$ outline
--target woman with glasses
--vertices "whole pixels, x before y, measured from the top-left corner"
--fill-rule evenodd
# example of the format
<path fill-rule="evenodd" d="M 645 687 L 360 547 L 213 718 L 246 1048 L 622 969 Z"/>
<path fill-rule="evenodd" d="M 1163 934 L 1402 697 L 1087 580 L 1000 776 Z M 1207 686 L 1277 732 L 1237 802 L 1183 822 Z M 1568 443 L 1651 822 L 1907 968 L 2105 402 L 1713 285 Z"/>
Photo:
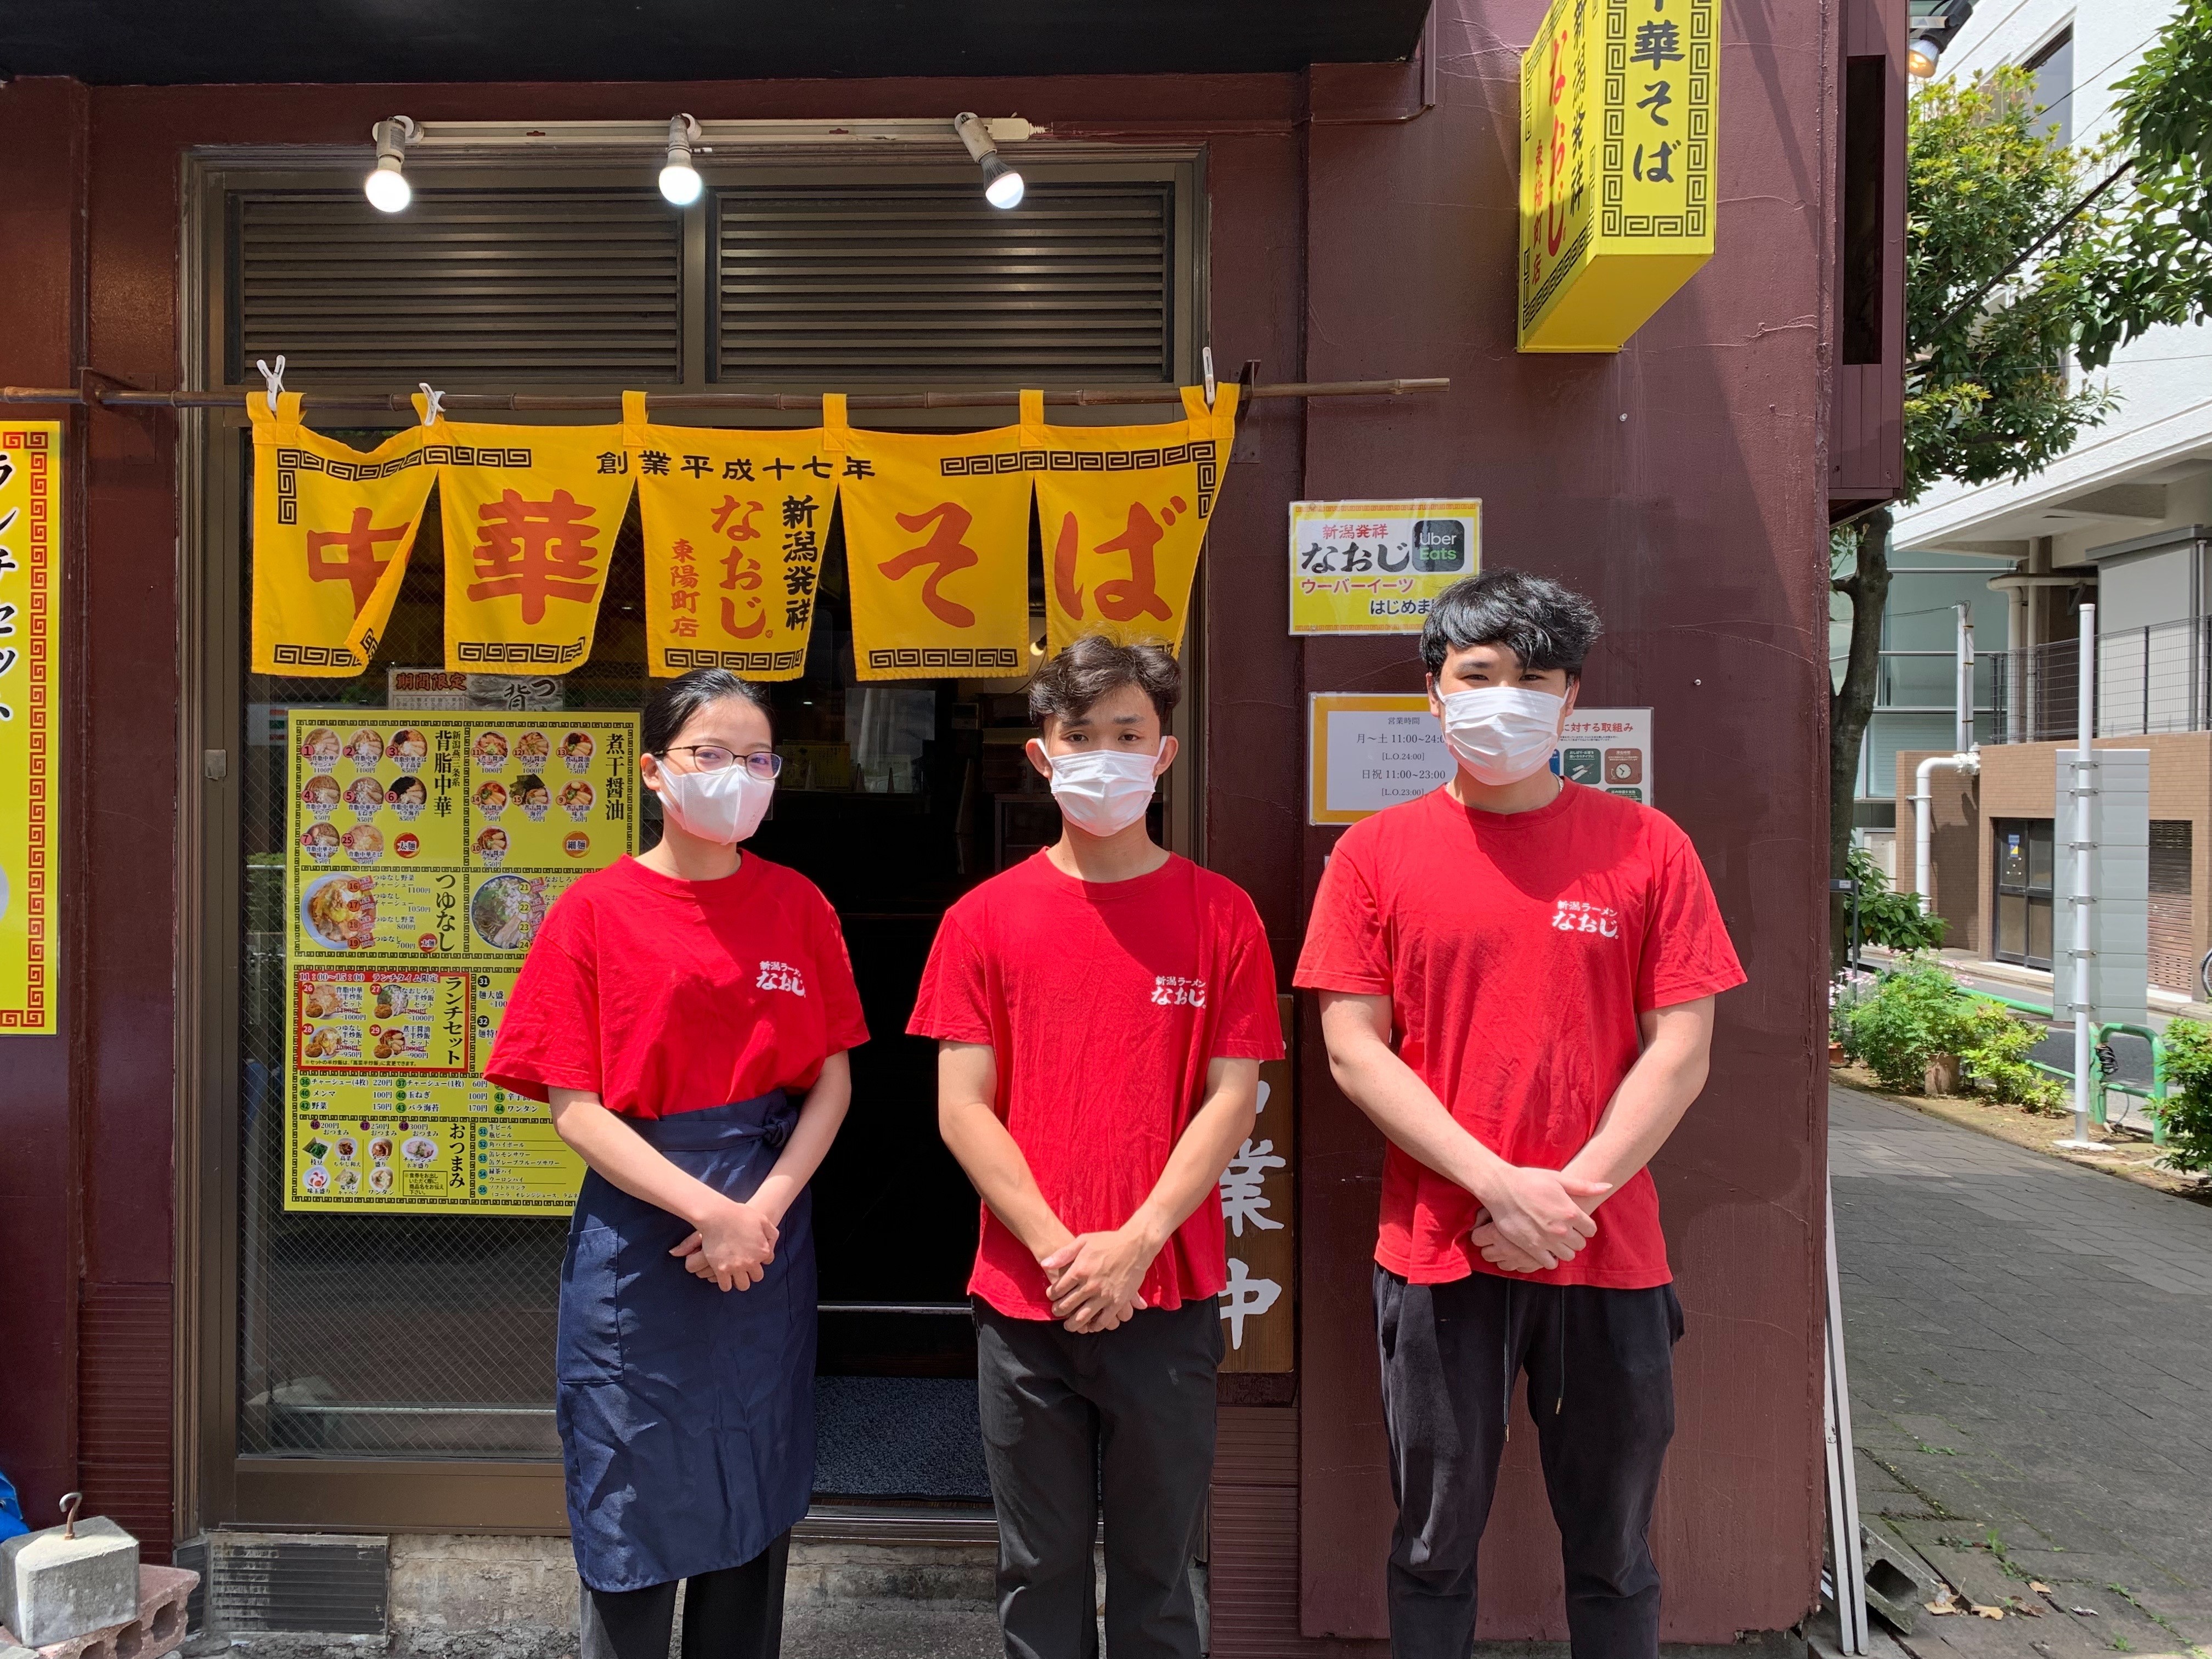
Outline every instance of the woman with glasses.
<path fill-rule="evenodd" d="M 685 1580 L 684 1659 L 773 1659 L 779 1650 L 788 1530 L 806 1510 L 812 1481 L 816 1276 L 807 1187 L 848 1110 L 850 1049 L 867 1037 L 836 915 L 805 878 L 741 849 L 765 814 L 780 768 L 763 693 L 726 671 L 703 668 L 658 685 L 641 714 L 640 771 L 663 808 L 659 844 L 574 883 L 546 916 L 513 989 L 485 1077 L 502 1088 L 550 1103 L 556 1132 L 590 1166 L 574 1210 L 562 1277 L 556 1348 L 557 1409 L 574 1548 L 584 1586 L 582 1659 L 667 1659 L 678 1583 Z"/>

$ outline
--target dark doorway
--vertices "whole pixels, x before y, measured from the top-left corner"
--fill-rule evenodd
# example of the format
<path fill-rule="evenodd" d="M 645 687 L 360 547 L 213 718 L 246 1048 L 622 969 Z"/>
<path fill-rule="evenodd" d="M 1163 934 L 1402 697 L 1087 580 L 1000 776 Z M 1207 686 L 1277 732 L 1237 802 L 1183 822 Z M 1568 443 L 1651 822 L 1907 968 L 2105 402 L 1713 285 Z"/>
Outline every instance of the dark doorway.
<path fill-rule="evenodd" d="M 854 1055 L 853 1110 L 814 1185 L 821 1300 L 817 1492 L 825 1498 L 954 1501 L 987 1498 L 975 1410 L 974 1333 L 965 1292 L 980 1221 L 977 1197 L 937 1134 L 935 1042 L 904 1035 L 925 963 L 945 908 L 974 885 L 1057 836 L 1058 811 L 1023 750 L 1030 734 L 1024 679 L 858 682 L 854 663 L 840 532 L 833 532 L 805 677 L 773 686 L 778 746 L 786 761 L 771 815 L 750 845 L 814 879 L 839 911 L 872 1037 Z"/>

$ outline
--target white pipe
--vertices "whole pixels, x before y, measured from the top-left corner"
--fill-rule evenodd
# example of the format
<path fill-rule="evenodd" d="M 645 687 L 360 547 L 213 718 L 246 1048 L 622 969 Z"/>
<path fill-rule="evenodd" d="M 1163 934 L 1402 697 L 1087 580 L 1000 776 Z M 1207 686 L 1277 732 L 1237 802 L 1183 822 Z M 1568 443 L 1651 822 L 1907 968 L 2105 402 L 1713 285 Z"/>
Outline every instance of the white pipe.
<path fill-rule="evenodd" d="M 1957 617 L 1956 649 L 1957 665 L 1954 689 L 1955 718 L 1955 750 L 1962 754 L 1978 748 L 1974 729 L 1973 675 L 1975 656 L 1973 630 L 1968 605 L 1962 603 L 1954 606 Z"/>
<path fill-rule="evenodd" d="M 2091 1146 L 2088 1133 L 2092 1067 L 2094 1063 L 2092 1008 L 2087 976 L 2094 957 L 2093 907 L 2095 902 L 2093 811 L 2099 781 L 2094 746 L 2096 658 L 2095 605 L 2081 606 L 2077 653 L 2077 731 L 2074 777 L 2072 823 L 2074 931 L 2071 990 L 2074 1006 L 2074 1050 L 2075 1131 L 2069 1145 Z"/>
<path fill-rule="evenodd" d="M 1911 799 L 1915 810 L 1916 852 L 1915 858 L 1915 892 L 1923 915 L 1931 914 L 1929 890 L 1931 884 L 1932 817 L 1931 774 L 1936 769 L 1955 769 L 1966 775 L 1978 775 L 1979 764 L 1978 753 L 1962 752 L 1948 757 L 1933 755 L 1923 759 L 1915 769 L 1916 791 Z"/>

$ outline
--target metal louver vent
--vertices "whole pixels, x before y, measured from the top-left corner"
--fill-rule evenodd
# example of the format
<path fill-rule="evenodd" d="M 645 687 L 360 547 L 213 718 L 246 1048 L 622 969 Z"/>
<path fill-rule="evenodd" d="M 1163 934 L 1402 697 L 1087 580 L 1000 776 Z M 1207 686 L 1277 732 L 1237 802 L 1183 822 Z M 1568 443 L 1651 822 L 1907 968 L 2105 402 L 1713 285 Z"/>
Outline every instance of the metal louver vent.
<path fill-rule="evenodd" d="M 1023 205 L 1010 213 L 989 208 L 973 182 L 952 185 L 832 185 L 726 189 L 718 192 L 717 366 L 721 380 L 832 386 L 1165 381 L 1171 379 L 1172 188 L 1166 184 L 1033 183 Z"/>
<path fill-rule="evenodd" d="M 681 380 L 682 222 L 652 190 L 544 189 L 468 191 L 421 191 L 405 213 L 388 216 L 369 207 L 359 191 L 234 197 L 232 227 L 229 381 L 250 380 L 254 358 L 283 353 L 294 383 L 452 381 L 669 383 Z"/>

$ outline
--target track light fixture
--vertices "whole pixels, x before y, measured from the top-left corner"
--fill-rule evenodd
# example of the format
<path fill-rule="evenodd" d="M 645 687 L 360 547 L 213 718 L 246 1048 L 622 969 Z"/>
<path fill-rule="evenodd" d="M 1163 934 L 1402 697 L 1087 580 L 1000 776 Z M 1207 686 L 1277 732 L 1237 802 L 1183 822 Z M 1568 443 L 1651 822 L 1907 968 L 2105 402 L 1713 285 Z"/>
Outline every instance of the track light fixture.
<path fill-rule="evenodd" d="M 1936 75 L 1942 52 L 1957 38 L 1976 10 L 1977 0 L 1908 0 L 1908 34 L 1910 42 L 1905 58 L 1908 74 L 1914 79 L 1925 80 Z"/>
<path fill-rule="evenodd" d="M 678 206 L 687 206 L 698 199 L 702 191 L 702 181 L 693 163 L 692 147 L 701 137 L 700 126 L 691 115 L 684 112 L 670 118 L 665 164 L 659 176 L 659 189 L 666 200 Z"/>
<path fill-rule="evenodd" d="M 364 192 L 372 205 L 384 213 L 396 213 L 406 209 L 411 199 L 411 188 L 404 173 L 405 146 L 417 136 L 416 123 L 402 114 L 376 124 L 371 130 L 377 150 L 374 169 L 364 179 Z"/>
<path fill-rule="evenodd" d="M 1022 175 L 997 154 L 996 147 L 986 123 L 972 112 L 963 112 L 954 118 L 952 127 L 972 158 L 978 163 L 985 180 L 985 198 L 993 207 L 1007 210 L 1020 204 L 1024 196 L 1024 185 Z"/>

